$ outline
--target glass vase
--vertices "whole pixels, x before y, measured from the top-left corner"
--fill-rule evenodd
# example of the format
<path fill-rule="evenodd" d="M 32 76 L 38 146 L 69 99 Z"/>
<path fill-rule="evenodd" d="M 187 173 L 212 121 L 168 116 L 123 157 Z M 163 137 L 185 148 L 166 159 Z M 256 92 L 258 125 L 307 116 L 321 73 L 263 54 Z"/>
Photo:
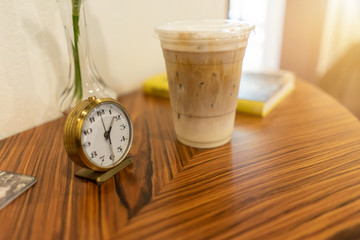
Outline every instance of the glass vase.
<path fill-rule="evenodd" d="M 87 28 L 85 0 L 57 0 L 58 7 L 59 7 L 64 28 L 68 49 L 69 59 L 68 82 L 60 98 L 60 111 L 66 114 L 79 102 L 91 96 L 95 96 L 98 98 L 108 97 L 116 99 L 117 93 L 107 86 L 98 72 L 95 64 L 91 56 L 88 43 L 87 32 Z"/>

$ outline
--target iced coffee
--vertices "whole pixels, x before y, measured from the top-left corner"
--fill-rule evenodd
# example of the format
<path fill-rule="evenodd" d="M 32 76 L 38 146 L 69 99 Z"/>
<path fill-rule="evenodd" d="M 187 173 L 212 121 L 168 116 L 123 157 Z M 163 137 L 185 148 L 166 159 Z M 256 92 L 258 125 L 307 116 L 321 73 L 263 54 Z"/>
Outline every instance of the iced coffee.
<path fill-rule="evenodd" d="M 209 148 L 223 145 L 230 140 L 234 125 L 234 121 L 243 60 L 248 37 L 254 26 L 239 21 L 221 20 L 198 20 L 196 21 L 185 21 L 169 23 L 158 27 L 156 31 L 160 39 L 166 66 L 169 88 L 170 99 L 176 136 L 180 142 L 193 147 L 204 148 Z"/>

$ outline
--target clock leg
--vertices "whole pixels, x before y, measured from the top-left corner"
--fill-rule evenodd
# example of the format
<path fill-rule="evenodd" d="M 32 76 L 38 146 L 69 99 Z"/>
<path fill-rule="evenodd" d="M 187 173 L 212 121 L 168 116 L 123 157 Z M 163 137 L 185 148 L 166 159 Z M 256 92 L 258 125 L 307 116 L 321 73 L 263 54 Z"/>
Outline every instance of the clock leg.
<path fill-rule="evenodd" d="M 131 156 L 127 156 L 120 164 L 113 168 L 105 172 L 99 172 L 89 169 L 85 168 L 81 168 L 80 170 L 75 173 L 76 176 L 81 178 L 85 178 L 89 180 L 94 181 L 99 185 L 100 185 L 107 180 L 123 169 L 130 165 L 133 161 Z"/>

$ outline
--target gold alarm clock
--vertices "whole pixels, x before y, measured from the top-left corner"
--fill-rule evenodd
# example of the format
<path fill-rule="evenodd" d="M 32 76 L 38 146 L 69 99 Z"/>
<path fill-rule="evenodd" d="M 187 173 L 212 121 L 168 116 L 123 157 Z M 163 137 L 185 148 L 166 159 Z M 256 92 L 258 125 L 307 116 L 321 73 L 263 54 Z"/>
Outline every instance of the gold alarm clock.
<path fill-rule="evenodd" d="M 84 168 L 90 169 L 97 172 L 104 172 L 117 167 L 126 158 L 131 146 L 133 138 L 133 126 L 129 115 L 123 106 L 114 99 L 91 97 L 79 103 L 74 107 L 68 115 L 65 123 L 63 135 L 65 149 L 70 159 L 78 165 Z"/>

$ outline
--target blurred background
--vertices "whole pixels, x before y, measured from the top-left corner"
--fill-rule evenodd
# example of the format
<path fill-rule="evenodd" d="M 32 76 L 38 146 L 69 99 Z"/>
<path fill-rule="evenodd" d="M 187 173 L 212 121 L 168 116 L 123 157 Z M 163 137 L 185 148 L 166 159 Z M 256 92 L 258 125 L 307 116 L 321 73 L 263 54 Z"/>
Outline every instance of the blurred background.
<path fill-rule="evenodd" d="M 220 18 L 240 19 L 256 24 L 256 31 L 250 38 L 244 62 L 244 69 L 284 69 L 292 71 L 300 78 L 321 88 L 340 102 L 360 119 L 360 0 L 354 0 L 178 0 L 129 1 L 111 0 L 104 1 L 96 0 L 87 0 L 87 18 L 90 49 L 99 71 L 105 82 L 121 95 L 138 89 L 146 78 L 165 71 L 165 67 L 159 42 L 154 35 L 153 28 L 164 22 L 183 19 Z M 12 0 L 0 2 L 0 139 L 57 118 L 61 116 L 58 105 L 60 94 L 66 85 L 68 66 L 68 56 L 64 32 L 56 0 Z"/>
<path fill-rule="evenodd" d="M 272 1 L 266 0 L 230 0 L 229 11 L 229 18 L 245 20 L 256 23 L 256 32 L 250 41 L 246 53 L 244 69 L 255 68 L 278 68 L 292 71 L 300 78 L 318 86 L 331 95 L 344 105 L 356 116 L 360 119 L 360 0 L 276 0 Z"/>

